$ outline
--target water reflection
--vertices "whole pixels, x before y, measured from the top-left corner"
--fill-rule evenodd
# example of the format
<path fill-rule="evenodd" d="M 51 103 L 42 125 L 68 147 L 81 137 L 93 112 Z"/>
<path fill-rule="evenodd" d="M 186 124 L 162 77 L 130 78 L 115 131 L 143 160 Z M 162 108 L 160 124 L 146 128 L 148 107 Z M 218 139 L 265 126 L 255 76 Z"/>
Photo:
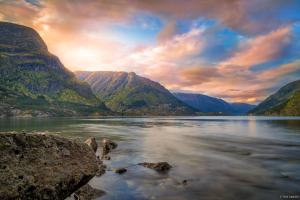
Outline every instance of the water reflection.
<path fill-rule="evenodd" d="M 100 178 L 93 178 L 90 184 L 94 187 L 105 190 L 108 194 L 99 199 L 218 199 L 279 199 L 280 195 L 288 193 L 294 194 L 299 193 L 300 183 L 300 118 L 244 117 L 165 117 L 163 118 L 104 118 L 100 119 L 90 118 L 81 119 L 69 118 L 37 119 L 20 119 L 0 120 L 0 131 L 19 131 L 23 130 L 36 132 L 45 131 L 70 137 L 79 137 L 83 139 L 93 136 L 99 139 L 106 137 L 116 140 L 119 144 L 118 149 L 111 154 L 112 160 L 105 163 L 111 168 L 129 166 L 126 174 L 120 176 L 110 171 Z M 166 161 L 174 166 L 168 174 L 161 174 L 134 164 L 145 161 Z M 182 180 L 187 180 L 187 185 L 182 184 Z"/>

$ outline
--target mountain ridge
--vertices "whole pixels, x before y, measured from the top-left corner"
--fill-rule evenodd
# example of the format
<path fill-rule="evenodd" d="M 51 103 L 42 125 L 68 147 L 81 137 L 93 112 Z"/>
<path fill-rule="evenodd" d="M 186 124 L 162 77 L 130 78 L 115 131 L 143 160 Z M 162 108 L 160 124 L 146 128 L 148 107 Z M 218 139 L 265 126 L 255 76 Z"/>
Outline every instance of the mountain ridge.
<path fill-rule="evenodd" d="M 105 101 L 107 107 L 116 112 L 131 115 L 195 115 L 195 110 L 186 105 L 174 97 L 172 93 L 168 91 L 165 87 L 158 83 L 147 78 L 140 76 L 133 72 L 124 72 L 102 71 L 95 71 L 91 72 L 85 71 L 78 71 L 74 73 L 81 80 L 89 83 L 94 93 Z"/>
<path fill-rule="evenodd" d="M 237 115 L 245 114 L 251 109 L 255 106 L 250 104 L 244 103 L 230 103 L 220 98 L 212 97 L 207 95 L 194 93 L 187 93 L 173 92 L 174 96 L 176 97 L 187 104 L 200 111 L 206 113 L 212 113 L 230 115 L 232 114 Z"/>

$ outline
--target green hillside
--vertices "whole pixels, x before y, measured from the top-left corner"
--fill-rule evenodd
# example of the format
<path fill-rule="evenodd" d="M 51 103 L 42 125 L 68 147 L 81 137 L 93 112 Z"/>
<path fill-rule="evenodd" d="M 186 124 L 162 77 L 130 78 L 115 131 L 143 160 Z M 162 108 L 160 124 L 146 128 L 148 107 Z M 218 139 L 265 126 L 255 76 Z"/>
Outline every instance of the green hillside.
<path fill-rule="evenodd" d="M 104 100 L 107 107 L 114 111 L 127 115 L 193 115 L 195 110 L 175 98 L 168 90 L 158 83 L 146 78 L 139 76 L 134 73 L 99 71 L 97 72 L 77 72 L 75 73 L 79 79 L 83 80 L 89 83 L 92 89 L 97 96 Z"/>
<path fill-rule="evenodd" d="M 265 115 L 272 115 L 293 116 L 300 116 L 300 80 L 289 83 L 289 84 L 286 85 L 279 90 L 274 94 L 269 97 L 260 104 L 257 107 L 250 111 L 250 114 Z"/>
<path fill-rule="evenodd" d="M 73 73 L 69 71 L 65 68 L 57 57 L 49 53 L 46 45 L 36 31 L 28 27 L 5 22 L 0 22 L 0 108 L 1 116 L 40 116 L 44 115 L 49 116 L 64 116 L 83 115 L 100 114 L 108 110 L 104 105 L 92 92 L 89 85 L 78 80 Z"/>

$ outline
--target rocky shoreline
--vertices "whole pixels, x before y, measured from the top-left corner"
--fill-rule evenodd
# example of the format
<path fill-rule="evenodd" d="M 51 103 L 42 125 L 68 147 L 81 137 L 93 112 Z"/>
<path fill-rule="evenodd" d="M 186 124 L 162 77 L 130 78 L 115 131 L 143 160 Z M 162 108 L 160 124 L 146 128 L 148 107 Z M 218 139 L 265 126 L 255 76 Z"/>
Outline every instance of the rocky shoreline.
<path fill-rule="evenodd" d="M 88 183 L 94 176 L 102 176 L 108 168 L 103 164 L 103 160 L 111 160 L 109 153 L 118 146 L 117 143 L 107 139 L 103 139 L 101 143 L 102 149 L 102 156 L 96 156 L 98 145 L 95 138 L 90 138 L 83 142 L 77 139 L 69 139 L 56 135 L 24 133 L 0 133 L 0 200 L 19 199 L 50 199 L 59 200 L 63 199 L 90 200 L 105 195 L 105 191 L 92 188 Z M 153 163 L 144 162 L 135 164 L 152 169 L 160 173 L 168 172 L 172 166 L 165 162 Z M 119 168 L 111 170 L 118 174 L 122 174 L 127 172 L 128 168 Z"/>

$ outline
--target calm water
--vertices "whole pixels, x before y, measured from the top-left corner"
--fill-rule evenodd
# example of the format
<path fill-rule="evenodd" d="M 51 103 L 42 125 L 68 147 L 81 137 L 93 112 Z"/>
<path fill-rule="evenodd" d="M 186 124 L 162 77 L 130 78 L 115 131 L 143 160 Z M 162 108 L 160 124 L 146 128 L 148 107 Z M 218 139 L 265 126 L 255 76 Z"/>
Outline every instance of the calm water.
<path fill-rule="evenodd" d="M 104 190 L 108 193 L 99 199 L 103 200 L 120 199 L 124 200 L 139 199 L 229 199 L 280 199 L 280 195 L 291 194 L 300 196 L 300 118 L 235 117 L 166 117 L 162 118 L 120 118 L 86 119 L 67 118 L 53 119 L 22 119 L 0 120 L 0 131 L 19 131 L 46 132 L 85 139 L 91 136 L 101 139 L 105 137 L 116 141 L 120 146 L 111 154 L 112 160 L 105 162 L 110 170 L 119 167 L 128 167 L 128 172 L 122 175 L 109 171 L 101 177 L 92 179 L 90 183 L 93 187 Z M 146 161 L 153 162 L 168 161 L 173 167 L 168 174 L 159 174 L 153 171 L 134 164 Z M 187 180 L 187 185 L 181 185 L 182 180 Z"/>

